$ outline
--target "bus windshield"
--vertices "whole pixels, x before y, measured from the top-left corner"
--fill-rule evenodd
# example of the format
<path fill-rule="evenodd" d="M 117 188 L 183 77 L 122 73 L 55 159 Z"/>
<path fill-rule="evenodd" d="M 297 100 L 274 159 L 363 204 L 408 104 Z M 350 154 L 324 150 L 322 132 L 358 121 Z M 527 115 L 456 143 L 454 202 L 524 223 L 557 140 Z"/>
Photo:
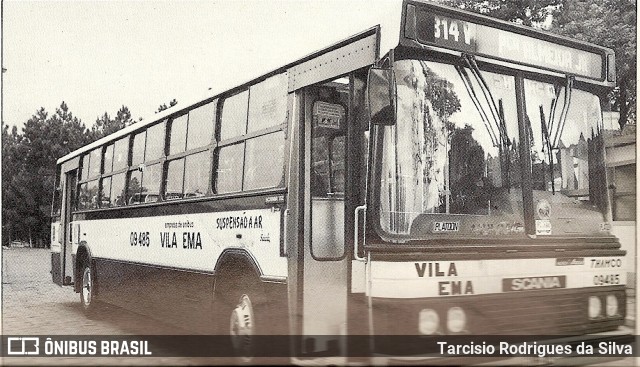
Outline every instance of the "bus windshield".
<path fill-rule="evenodd" d="M 531 154 L 533 199 L 536 206 L 536 231 L 540 234 L 592 234 L 600 231 L 600 224 L 606 221 L 603 213 L 608 213 L 606 186 L 602 121 L 602 116 L 599 97 L 586 91 L 572 89 L 571 79 L 561 85 L 524 79 L 527 115 L 526 124 L 528 129 Z M 548 220 L 541 225 L 550 229 L 538 228 L 541 221 Z"/>
<path fill-rule="evenodd" d="M 382 141 L 383 148 L 381 169 L 380 210 L 380 225 L 385 232 L 396 234 L 440 234 L 453 231 L 464 234 L 500 232 L 516 236 L 524 233 L 518 146 L 519 140 L 514 77 L 479 70 L 474 64 L 459 66 L 419 60 L 402 60 L 395 63 L 398 119 L 396 125 L 385 128 Z"/>
<path fill-rule="evenodd" d="M 394 65 L 397 88 L 397 124 L 383 128 L 381 150 L 379 209 L 381 229 L 387 233 L 412 237 L 461 235 L 473 237 L 493 235 L 519 237 L 525 236 L 524 223 L 520 145 L 514 76 L 480 70 L 473 60 L 464 59 L 464 63 L 457 65 L 418 60 L 399 60 Z M 596 96 L 569 88 L 570 94 L 561 99 L 564 88 L 526 80 L 525 84 L 531 152 L 533 184 L 537 234 L 546 235 L 585 232 L 574 227 L 585 227 L 581 220 L 591 218 L 590 228 L 600 228 L 603 218 L 598 208 L 600 191 L 594 197 L 595 184 L 588 185 L 600 172 L 604 176 L 604 162 L 599 161 L 603 147 L 598 145 L 600 113 L 599 101 Z M 548 118 L 554 114 L 546 111 L 546 123 L 541 125 L 538 106 L 548 110 L 554 97 L 555 122 L 550 124 Z M 558 225 L 561 220 L 576 221 L 575 225 Z M 598 168 L 588 170 L 592 164 Z"/>

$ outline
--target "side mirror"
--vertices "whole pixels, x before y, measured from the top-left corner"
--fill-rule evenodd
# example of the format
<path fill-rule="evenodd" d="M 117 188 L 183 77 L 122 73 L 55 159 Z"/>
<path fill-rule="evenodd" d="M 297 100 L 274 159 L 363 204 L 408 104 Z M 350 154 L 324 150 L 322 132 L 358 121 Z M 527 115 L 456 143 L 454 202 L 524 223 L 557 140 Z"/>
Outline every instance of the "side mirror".
<path fill-rule="evenodd" d="M 370 119 L 371 123 L 375 125 L 384 125 L 388 126 L 395 125 L 397 116 L 396 105 L 396 89 L 395 76 L 393 70 L 388 68 L 378 68 L 374 67 L 369 70 L 368 77 L 368 96 Z"/>

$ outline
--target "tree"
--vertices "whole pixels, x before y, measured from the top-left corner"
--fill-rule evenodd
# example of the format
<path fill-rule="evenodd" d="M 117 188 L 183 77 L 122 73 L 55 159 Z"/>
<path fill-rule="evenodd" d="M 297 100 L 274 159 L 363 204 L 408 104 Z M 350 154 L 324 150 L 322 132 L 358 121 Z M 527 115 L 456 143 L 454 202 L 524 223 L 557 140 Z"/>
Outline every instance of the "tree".
<path fill-rule="evenodd" d="M 25 207 L 18 202 L 21 185 L 18 174 L 24 166 L 22 147 L 21 143 L 22 137 L 17 131 L 15 125 L 10 131 L 8 125 L 3 125 L 2 132 L 2 216 L 3 220 L 2 227 L 2 241 L 5 246 L 18 235 L 19 226 L 16 225 L 20 222 L 21 214 L 21 210 Z"/>
<path fill-rule="evenodd" d="M 178 103 L 176 99 L 175 98 L 169 102 L 169 106 L 166 105 L 166 103 L 159 106 L 158 110 L 155 112 L 157 113 L 161 112 L 170 108 L 174 106 Z"/>
<path fill-rule="evenodd" d="M 113 119 L 106 113 L 97 119 L 96 123 L 90 130 L 76 117 L 72 114 L 66 103 L 62 102 L 53 115 L 49 115 L 44 108 L 40 108 L 24 125 L 21 134 L 15 126 L 11 130 L 5 124 L 2 129 L 2 206 L 3 221 L 2 234 L 5 244 L 14 239 L 27 240 L 43 245 L 49 237 L 49 228 L 51 204 L 56 175 L 56 160 L 93 141 L 134 123 L 131 113 L 126 106 L 122 106 Z"/>
<path fill-rule="evenodd" d="M 637 75 L 636 71 L 637 53 L 636 37 L 637 27 L 636 0 L 564 0 L 562 6 L 554 13 L 551 31 L 574 38 L 611 48 L 615 51 L 616 59 L 617 88 L 610 96 L 613 103 L 613 109 L 620 112 L 619 124 L 621 129 L 628 123 L 635 123 L 637 98 L 636 91 Z"/>
<path fill-rule="evenodd" d="M 451 6 L 494 17 L 500 19 L 514 22 L 530 26 L 535 24 L 544 22 L 548 16 L 552 14 L 554 8 L 561 4 L 562 0 L 487 0 L 483 1 L 469 0 L 445 0 L 444 3 Z"/>
<path fill-rule="evenodd" d="M 55 178 L 55 168 L 57 159 L 90 142 L 92 138 L 83 123 L 71 113 L 66 103 L 62 102 L 56 113 L 50 116 L 42 107 L 25 124 L 20 135 L 14 127 L 10 132 L 7 126 L 3 127 L 2 135 L 3 171 L 2 177 L 3 235 L 11 239 L 17 238 L 43 244 L 49 237 L 49 215 Z"/>
<path fill-rule="evenodd" d="M 132 114 L 127 107 L 123 105 L 118 111 L 114 119 L 111 118 L 107 112 L 106 112 L 101 116 L 97 118 L 95 123 L 91 130 L 92 138 L 95 140 L 108 135 L 134 123 L 135 122 L 132 118 Z"/>

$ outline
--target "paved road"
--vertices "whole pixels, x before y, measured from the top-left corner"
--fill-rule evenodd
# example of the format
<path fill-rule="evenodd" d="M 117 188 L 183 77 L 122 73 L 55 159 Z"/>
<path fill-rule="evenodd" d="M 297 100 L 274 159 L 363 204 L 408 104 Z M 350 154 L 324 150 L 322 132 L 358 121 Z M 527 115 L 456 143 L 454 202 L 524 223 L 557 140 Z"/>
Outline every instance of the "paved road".
<path fill-rule="evenodd" d="M 69 287 L 59 287 L 51 282 L 49 271 L 50 267 L 49 250 L 19 248 L 2 251 L 2 334 L 7 335 L 178 335 L 189 334 L 189 331 L 180 329 L 143 316 L 132 313 L 116 307 L 107 307 L 102 311 L 99 319 L 89 319 L 84 316 L 79 303 L 79 296 Z M 18 358 L 14 357 L 0 360 L 0 365 L 189 365 L 230 364 L 231 360 L 204 358 L 117 357 L 32 357 Z M 605 364 L 607 366 L 633 366 L 637 364 L 631 357 L 621 361 Z"/>

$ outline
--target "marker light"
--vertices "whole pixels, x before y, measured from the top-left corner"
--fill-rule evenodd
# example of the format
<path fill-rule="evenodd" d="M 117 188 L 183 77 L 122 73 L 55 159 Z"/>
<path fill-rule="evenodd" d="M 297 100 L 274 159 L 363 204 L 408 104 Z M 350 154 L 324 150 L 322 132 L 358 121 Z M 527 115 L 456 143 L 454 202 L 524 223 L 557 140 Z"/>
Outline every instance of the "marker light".
<path fill-rule="evenodd" d="M 588 315 L 590 319 L 594 319 L 599 317 L 600 315 L 601 317 L 602 307 L 602 303 L 599 297 L 595 296 L 591 296 L 589 297 L 588 306 Z"/>
<path fill-rule="evenodd" d="M 613 295 L 611 294 L 606 296 L 606 314 L 609 318 L 618 314 L 618 306 L 619 308 L 618 299 Z"/>
<path fill-rule="evenodd" d="M 447 328 L 450 332 L 457 333 L 464 331 L 466 326 L 466 315 L 464 311 L 461 307 L 452 307 L 448 310 L 447 317 Z"/>
<path fill-rule="evenodd" d="M 421 334 L 428 335 L 434 334 L 438 330 L 439 324 L 439 317 L 436 311 L 432 309 L 422 309 L 419 313 L 419 322 L 418 327 Z"/>

